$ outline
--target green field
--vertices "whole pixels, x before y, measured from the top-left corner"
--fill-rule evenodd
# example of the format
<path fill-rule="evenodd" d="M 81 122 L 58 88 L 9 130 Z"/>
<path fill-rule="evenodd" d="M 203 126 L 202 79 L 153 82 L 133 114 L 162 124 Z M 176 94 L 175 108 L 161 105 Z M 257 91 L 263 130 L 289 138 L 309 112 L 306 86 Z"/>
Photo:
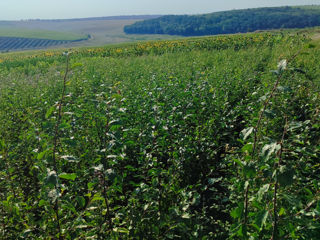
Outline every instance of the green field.
<path fill-rule="evenodd" d="M 320 239 L 320 70 L 319 66 L 320 43 L 315 36 L 315 29 L 301 32 L 273 32 L 142 42 L 91 48 L 75 48 L 68 52 L 61 50 L 0 54 L 0 239 L 223 239 Z"/>
<path fill-rule="evenodd" d="M 8 24 L 0 24 L 0 52 L 4 52 L 21 50 L 36 49 L 43 49 L 55 47 L 55 48 L 63 46 L 77 42 L 87 40 L 89 39 L 89 35 L 80 34 L 72 32 L 61 32 L 38 29 L 18 28 L 7 23 Z"/>
<path fill-rule="evenodd" d="M 20 28 L 22 29 L 16 28 L 0 27 L 0 36 L 3 37 L 12 37 L 27 38 L 48 39 L 53 40 L 57 40 L 74 41 L 87 38 L 87 36 L 83 34 L 79 34 L 67 32 L 60 32 L 41 30 L 36 30 L 26 29 Z"/>
<path fill-rule="evenodd" d="M 180 38 L 164 35 L 126 35 L 123 31 L 123 27 L 126 25 L 131 24 L 139 20 L 144 20 L 142 15 L 141 19 L 136 17 L 123 18 L 79 19 L 55 20 L 41 20 L 19 21 L 0 21 L 0 37 L 6 35 L 22 37 L 29 37 L 33 38 L 37 37 L 41 38 L 45 37 L 49 39 L 60 40 L 74 40 L 86 38 L 89 34 L 91 36 L 87 41 L 71 42 L 60 45 L 59 48 L 64 48 L 88 46 L 102 46 L 108 44 L 113 44 L 146 40 L 154 40 Z"/>
<path fill-rule="evenodd" d="M 296 8 L 309 9 L 316 10 L 320 10 L 320 5 L 306 5 L 304 6 L 295 6 Z"/>
<path fill-rule="evenodd" d="M 110 18 L 77 19 L 63 20 L 41 20 L 19 21 L 0 21 L 0 52 L 15 51 L 22 51 L 36 49 L 68 48 L 90 46 L 101 46 L 109 44 L 150 40 L 172 39 L 172 36 L 162 35 L 126 35 L 123 31 L 123 26 L 139 20 L 137 17 L 117 18 L 108 17 Z M 173 37 L 176 39 L 180 37 Z M 43 40 L 49 40 L 46 42 Z"/>

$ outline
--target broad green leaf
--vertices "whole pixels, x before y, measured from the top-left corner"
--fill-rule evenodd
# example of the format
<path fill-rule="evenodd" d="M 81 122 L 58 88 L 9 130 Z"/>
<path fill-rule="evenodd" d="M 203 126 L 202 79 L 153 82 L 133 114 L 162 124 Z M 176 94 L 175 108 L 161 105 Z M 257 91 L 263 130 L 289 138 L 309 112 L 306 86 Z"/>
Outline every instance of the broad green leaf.
<path fill-rule="evenodd" d="M 46 201 L 42 199 L 42 200 L 39 201 L 38 206 L 41 207 L 46 205 L 48 203 Z"/>
<path fill-rule="evenodd" d="M 71 127 L 69 123 L 65 122 L 64 122 L 60 124 L 59 127 L 60 130 L 65 129 L 67 129 Z"/>
<path fill-rule="evenodd" d="M 311 43 L 310 43 L 306 45 L 306 49 L 307 48 L 311 49 L 316 48 L 316 45 Z"/>
<path fill-rule="evenodd" d="M 243 151 L 241 152 L 245 152 L 250 153 L 253 151 L 253 144 L 252 143 L 248 143 L 244 146 L 243 146 L 241 150 Z"/>
<path fill-rule="evenodd" d="M 190 219 L 190 215 L 188 213 L 184 213 L 183 215 L 182 213 L 182 218 L 186 219 Z"/>
<path fill-rule="evenodd" d="M 115 232 L 129 234 L 129 230 L 125 228 L 114 228 L 113 231 Z"/>
<path fill-rule="evenodd" d="M 48 192 L 48 198 L 52 199 L 51 200 L 51 202 L 53 202 L 58 198 L 60 194 L 58 190 L 56 189 L 52 189 L 52 190 Z"/>
<path fill-rule="evenodd" d="M 118 125 L 114 124 L 110 127 L 110 131 L 114 132 L 120 129 L 121 127 L 121 125 Z"/>
<path fill-rule="evenodd" d="M 66 80 L 66 86 L 70 86 L 72 81 L 68 80 L 67 82 Z"/>
<path fill-rule="evenodd" d="M 294 180 L 293 181 L 294 173 L 295 173 L 293 169 L 282 166 L 277 176 L 277 179 L 279 183 L 282 187 L 288 186 L 293 184 Z"/>
<path fill-rule="evenodd" d="M 88 225 L 79 225 L 75 227 L 78 229 L 85 229 L 89 227 Z"/>
<path fill-rule="evenodd" d="M 267 118 L 272 119 L 274 119 L 276 117 L 276 113 L 273 111 L 269 109 L 266 109 L 264 112 L 264 114 Z"/>
<path fill-rule="evenodd" d="M 58 176 L 63 179 L 70 180 L 74 181 L 76 179 L 77 175 L 74 173 L 62 173 Z"/>
<path fill-rule="evenodd" d="M 251 178 L 255 176 L 256 174 L 256 170 L 254 166 L 252 165 L 245 165 L 243 168 L 243 172 L 246 177 Z"/>
<path fill-rule="evenodd" d="M 286 86 L 279 86 L 278 85 L 277 90 L 284 92 L 291 92 L 292 90 L 290 87 Z"/>
<path fill-rule="evenodd" d="M 245 233 L 244 232 L 243 226 L 242 224 L 237 232 L 237 236 L 242 237 L 244 237 Z"/>
<path fill-rule="evenodd" d="M 119 100 L 123 97 L 119 94 L 113 94 L 111 97 L 116 99 Z"/>
<path fill-rule="evenodd" d="M 221 181 L 223 178 L 221 177 L 219 178 L 209 178 L 208 180 L 208 184 L 212 185 L 216 183 Z"/>
<path fill-rule="evenodd" d="M 111 120 L 108 124 L 108 126 L 117 125 L 119 125 L 121 121 L 118 119 L 114 119 L 116 120 Z"/>
<path fill-rule="evenodd" d="M 230 214 L 232 218 L 237 219 L 238 217 L 239 219 L 241 215 L 241 211 L 239 207 L 238 207 L 234 209 L 233 209 Z"/>
<path fill-rule="evenodd" d="M 274 143 L 268 144 L 265 145 L 262 150 L 262 156 L 266 158 L 266 160 L 268 160 L 272 154 L 276 154 L 280 149 L 281 148 L 280 144 L 279 144 L 275 142 Z"/>
<path fill-rule="evenodd" d="M 48 151 L 46 150 L 42 152 L 40 152 L 37 156 L 38 161 L 39 160 L 43 159 L 43 158 Z"/>
<path fill-rule="evenodd" d="M 67 201 L 63 201 L 61 204 L 61 208 L 65 209 L 63 210 L 68 210 L 73 213 L 76 214 L 77 214 L 77 212 L 75 208 L 74 204 Z"/>
<path fill-rule="evenodd" d="M 241 160 L 237 159 L 232 159 L 233 161 L 242 167 L 244 166 L 243 162 Z"/>
<path fill-rule="evenodd" d="M 71 69 L 72 69 L 79 67 L 83 67 L 83 64 L 79 62 L 75 62 L 77 63 L 73 63 L 71 67 Z"/>
<path fill-rule="evenodd" d="M 91 168 L 94 169 L 94 170 L 99 172 L 103 170 L 103 164 L 100 164 L 97 166 Z"/>
<path fill-rule="evenodd" d="M 300 207 L 298 208 L 302 208 L 303 206 L 300 200 L 301 199 L 298 199 L 295 195 L 291 195 L 284 193 L 283 194 L 284 199 L 290 204 L 290 205 Z"/>
<path fill-rule="evenodd" d="M 270 72 L 276 75 L 279 75 L 280 72 L 277 70 L 271 70 Z"/>
<path fill-rule="evenodd" d="M 269 190 L 270 184 L 266 184 L 262 186 L 259 190 L 257 194 L 258 198 L 257 196 L 257 199 L 260 203 L 265 193 Z"/>
<path fill-rule="evenodd" d="M 98 201 L 104 201 L 104 198 L 99 194 L 95 194 L 91 201 L 91 202 Z"/>
<path fill-rule="evenodd" d="M 90 182 L 87 184 L 88 190 L 91 190 L 89 191 L 93 190 L 95 183 Z"/>
<path fill-rule="evenodd" d="M 52 114 L 56 108 L 56 105 L 55 105 L 51 107 L 47 110 L 47 111 L 45 115 L 45 118 L 48 119 Z"/>
<path fill-rule="evenodd" d="M 250 128 L 247 128 L 241 131 L 241 133 L 243 136 L 243 140 L 246 140 L 251 134 L 254 130 L 254 128 L 252 127 L 248 127 Z"/>
<path fill-rule="evenodd" d="M 268 212 L 267 210 L 263 210 L 258 213 L 257 214 L 255 219 L 255 223 L 260 229 L 260 231 L 265 224 L 268 216 Z"/>
<path fill-rule="evenodd" d="M 4 139 L 1 139 L 0 142 L 0 146 L 3 148 L 5 148 L 6 144 L 5 146 L 5 142 Z"/>
<path fill-rule="evenodd" d="M 283 71 L 287 69 L 288 61 L 286 59 L 282 59 L 278 64 L 278 66 L 277 64 L 278 70 L 279 72 Z"/>
<path fill-rule="evenodd" d="M 315 209 L 315 213 L 318 215 L 320 215 L 320 200 L 319 202 L 318 200 L 317 205 Z"/>
<path fill-rule="evenodd" d="M 79 195 L 76 199 L 79 204 L 79 205 L 81 208 L 85 207 L 86 201 L 84 197 L 80 196 Z"/>
<path fill-rule="evenodd" d="M 71 155 L 62 155 L 64 156 L 60 156 L 60 158 L 70 162 L 77 162 L 77 161 L 76 157 L 75 157 Z"/>
<path fill-rule="evenodd" d="M 313 195 L 312 191 L 310 189 L 306 188 L 304 188 L 304 189 L 309 196 L 312 197 Z"/>
<path fill-rule="evenodd" d="M 279 216 L 281 216 L 285 214 L 285 209 L 282 207 L 279 212 Z"/>
<path fill-rule="evenodd" d="M 240 203 L 238 205 L 238 207 L 237 207 L 232 210 L 230 214 L 232 218 L 237 219 L 241 218 L 243 211 L 244 206 L 242 205 L 244 204 Z"/>
<path fill-rule="evenodd" d="M 303 123 L 301 122 L 295 121 L 291 121 L 293 122 L 290 122 L 289 126 L 288 131 L 293 131 L 298 129 L 302 127 L 303 127 Z"/>
<path fill-rule="evenodd" d="M 57 180 L 57 175 L 55 171 L 50 171 L 48 174 L 47 178 L 46 179 L 46 185 L 51 185 L 55 186 L 56 185 L 58 181 Z"/>

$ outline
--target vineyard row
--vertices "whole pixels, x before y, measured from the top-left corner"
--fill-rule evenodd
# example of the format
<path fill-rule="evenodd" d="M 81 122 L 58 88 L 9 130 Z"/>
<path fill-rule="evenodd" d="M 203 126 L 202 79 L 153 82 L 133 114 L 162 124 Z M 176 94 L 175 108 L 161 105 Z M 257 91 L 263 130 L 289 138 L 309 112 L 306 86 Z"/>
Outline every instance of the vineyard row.
<path fill-rule="evenodd" d="M 0 51 L 4 52 L 7 51 L 15 50 L 30 49 L 45 48 L 58 45 L 64 44 L 69 42 L 71 41 L 61 40 L 40 39 L 28 38 L 7 37 L 0 37 Z"/>

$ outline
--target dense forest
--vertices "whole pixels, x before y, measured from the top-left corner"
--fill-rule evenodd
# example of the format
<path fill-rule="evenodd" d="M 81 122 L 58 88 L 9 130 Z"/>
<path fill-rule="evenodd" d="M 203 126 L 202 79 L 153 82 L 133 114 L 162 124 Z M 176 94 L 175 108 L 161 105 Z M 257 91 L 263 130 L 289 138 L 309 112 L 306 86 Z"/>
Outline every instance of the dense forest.
<path fill-rule="evenodd" d="M 271 8 L 263 8 L 217 12 L 209 14 L 197 15 L 169 15 L 137 22 L 133 24 L 124 27 L 124 32 L 128 34 L 166 34 L 173 35 L 194 36 L 239 33 L 250 32 L 258 30 L 262 30 L 286 28 L 301 28 L 319 26 L 320 24 L 320 10 L 316 7 L 275 7 Z"/>

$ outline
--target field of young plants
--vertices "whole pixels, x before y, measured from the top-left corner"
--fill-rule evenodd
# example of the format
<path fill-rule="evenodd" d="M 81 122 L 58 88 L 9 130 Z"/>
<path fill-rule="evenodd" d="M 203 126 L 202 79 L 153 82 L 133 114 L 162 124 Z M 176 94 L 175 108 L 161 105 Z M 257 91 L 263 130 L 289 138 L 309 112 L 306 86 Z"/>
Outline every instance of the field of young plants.
<path fill-rule="evenodd" d="M 42 39 L 30 38 L 26 38 L 6 37 L 0 37 L 0 51 L 4 51 L 21 50 L 42 48 L 42 49 L 63 44 L 70 42 L 71 41 L 57 40 Z"/>
<path fill-rule="evenodd" d="M 0 43 L 0 52 L 9 51 L 25 50 L 28 49 L 65 48 L 101 46 L 109 44 L 117 44 L 127 42 L 133 42 L 151 40 L 160 40 L 175 39 L 179 38 L 178 36 L 160 35 L 136 35 L 132 34 L 128 35 L 123 32 L 123 27 L 126 25 L 132 24 L 137 21 L 157 17 L 157 16 L 148 15 L 148 16 L 137 15 L 135 16 L 122 16 L 94 18 L 67 19 L 49 20 L 2 21 L 0 21 L 0 36 L 3 37 L 21 38 L 32 39 L 32 38 L 64 41 L 68 42 L 60 42 L 59 45 L 50 45 L 37 47 L 35 43 L 27 48 L 22 48 L 16 45 L 14 49 L 6 48 L 2 50 L 3 43 Z"/>
<path fill-rule="evenodd" d="M 320 239 L 320 44 L 312 40 L 305 34 L 279 32 L 182 39 L 183 40 L 144 42 L 96 48 L 74 49 L 70 52 L 53 51 L 0 55 L 0 239 L 237 239 Z"/>
<path fill-rule="evenodd" d="M 0 52 L 5 52 L 18 50 L 35 49 L 44 49 L 49 47 L 82 41 L 88 39 L 88 35 L 79 34 L 67 32 L 61 32 L 41 30 L 22 29 L 14 27 L 9 28 L 0 26 Z M 0 25 L 3 25 L 3 22 L 0 21 Z"/>

